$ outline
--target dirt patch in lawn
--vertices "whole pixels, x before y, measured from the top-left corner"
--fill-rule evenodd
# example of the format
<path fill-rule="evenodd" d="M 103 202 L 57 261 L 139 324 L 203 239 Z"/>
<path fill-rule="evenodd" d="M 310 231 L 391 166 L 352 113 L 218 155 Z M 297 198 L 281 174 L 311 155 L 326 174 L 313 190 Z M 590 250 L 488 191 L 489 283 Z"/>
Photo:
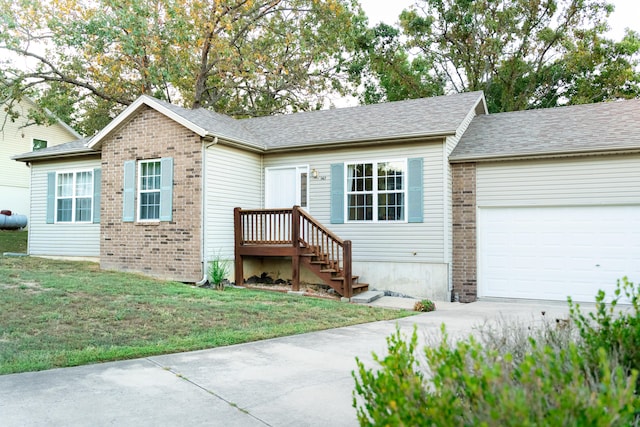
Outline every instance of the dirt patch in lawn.
<path fill-rule="evenodd" d="M 0 289 L 5 290 L 13 290 L 17 289 L 19 290 L 23 290 L 28 293 L 38 294 L 44 292 L 51 291 L 52 289 L 42 287 L 39 283 L 35 282 L 22 282 L 18 284 L 12 284 L 0 283 Z"/>
<path fill-rule="evenodd" d="M 242 288 L 257 290 L 261 290 L 285 293 L 293 291 L 293 287 L 290 281 L 285 281 L 281 279 L 273 280 L 264 280 L 264 275 L 260 277 L 255 276 L 248 279 L 241 287 Z M 326 285 L 303 282 L 301 282 L 298 292 L 302 292 L 304 296 L 309 296 L 336 300 L 340 300 L 340 295 L 335 292 L 335 290 Z M 207 284 L 200 287 L 215 289 L 215 285 Z M 231 282 L 225 280 L 224 285 L 226 287 L 234 286 Z"/>

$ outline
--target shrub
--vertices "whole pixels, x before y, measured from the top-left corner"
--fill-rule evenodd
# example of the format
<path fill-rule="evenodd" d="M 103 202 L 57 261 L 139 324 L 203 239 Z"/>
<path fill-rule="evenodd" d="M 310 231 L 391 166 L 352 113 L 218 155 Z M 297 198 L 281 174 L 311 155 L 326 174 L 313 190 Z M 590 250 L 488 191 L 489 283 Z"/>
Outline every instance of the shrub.
<path fill-rule="evenodd" d="M 596 356 L 600 348 L 604 349 L 608 357 L 617 361 L 629 373 L 633 370 L 640 370 L 640 285 L 636 286 L 625 277 L 617 281 L 617 285 L 611 302 L 607 304 L 605 291 L 600 290 L 596 297 L 595 312 L 582 313 L 580 305 L 569 300 L 570 312 L 570 317 L 580 336 L 583 351 L 590 365 L 593 369 L 597 368 L 598 360 Z M 621 302 L 627 302 L 631 305 L 625 307 L 618 307 Z M 636 385 L 636 390 L 640 393 L 640 380 Z"/>
<path fill-rule="evenodd" d="M 497 344 L 490 346 L 471 337 L 451 343 L 443 327 L 443 338 L 437 345 L 424 347 L 422 364 L 417 355 L 417 333 L 415 329 L 407 343 L 398 331 L 387 339 L 388 355 L 382 359 L 374 354 L 374 359 L 380 369 L 366 369 L 361 361 L 357 359 L 357 371 L 353 375 L 356 383 L 353 402 L 361 425 L 421 426 L 480 425 L 523 426 L 527 425 L 598 426 L 631 425 L 638 400 L 633 391 L 638 372 L 627 375 L 623 369 L 608 359 L 605 350 L 598 350 L 595 375 L 587 369 L 579 347 L 571 341 L 562 343 L 562 334 L 556 334 L 551 341 L 545 340 L 544 331 L 524 341 L 510 339 L 517 336 L 511 331 L 505 331 L 505 341 L 520 348 L 517 357 Z M 500 332 L 493 330 L 494 338 Z M 554 345 L 554 339 L 562 345 Z"/>
<path fill-rule="evenodd" d="M 417 301 L 414 305 L 414 311 L 425 312 L 430 312 L 435 310 L 436 309 L 435 304 L 434 302 L 428 299 L 422 299 L 424 300 Z"/>

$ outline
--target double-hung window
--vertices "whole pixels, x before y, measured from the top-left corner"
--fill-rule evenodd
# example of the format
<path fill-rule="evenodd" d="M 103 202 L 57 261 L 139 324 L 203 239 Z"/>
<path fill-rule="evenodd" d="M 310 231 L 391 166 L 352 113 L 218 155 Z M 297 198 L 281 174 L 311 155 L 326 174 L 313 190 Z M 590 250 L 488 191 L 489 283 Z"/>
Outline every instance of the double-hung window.
<path fill-rule="evenodd" d="M 149 222 L 172 221 L 173 200 L 173 158 L 168 157 L 145 160 L 129 160 L 124 162 L 123 193 L 123 222 Z"/>
<path fill-rule="evenodd" d="M 394 160 L 392 161 L 385 161 L 354 163 L 345 164 L 347 176 L 346 183 L 347 221 L 406 221 L 405 207 L 407 198 L 407 165 L 406 160 Z"/>
<path fill-rule="evenodd" d="M 56 215 L 56 222 L 89 222 L 93 221 L 92 212 L 93 188 L 93 171 L 79 171 L 77 172 L 61 172 L 56 175 L 55 199 Z"/>
<path fill-rule="evenodd" d="M 138 198 L 139 204 L 138 208 L 139 216 L 139 220 L 144 221 L 160 220 L 161 173 L 161 165 L 160 160 L 151 160 L 149 161 L 141 161 L 139 164 L 139 180 L 138 187 L 139 191 Z"/>

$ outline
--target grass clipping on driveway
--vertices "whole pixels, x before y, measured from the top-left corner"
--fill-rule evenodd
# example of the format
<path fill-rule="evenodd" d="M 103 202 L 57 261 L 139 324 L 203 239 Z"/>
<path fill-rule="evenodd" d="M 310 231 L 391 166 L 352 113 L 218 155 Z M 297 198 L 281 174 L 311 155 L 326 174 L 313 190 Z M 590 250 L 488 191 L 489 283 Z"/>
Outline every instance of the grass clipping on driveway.
<path fill-rule="evenodd" d="M 94 263 L 56 261 L 37 258 L 0 258 L 0 374 L 40 370 L 215 347 L 405 316 L 412 312 L 388 310 L 333 301 L 268 292 L 237 289 L 218 291 L 193 287 L 179 283 L 160 281 L 133 274 L 103 271 Z"/>

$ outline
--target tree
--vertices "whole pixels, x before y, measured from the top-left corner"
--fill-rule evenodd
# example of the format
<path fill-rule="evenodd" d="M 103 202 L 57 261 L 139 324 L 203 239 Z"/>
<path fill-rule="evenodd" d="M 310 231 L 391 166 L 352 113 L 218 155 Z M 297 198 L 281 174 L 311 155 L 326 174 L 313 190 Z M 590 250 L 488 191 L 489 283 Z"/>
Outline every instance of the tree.
<path fill-rule="evenodd" d="M 381 23 L 376 26 L 360 34 L 356 42 L 358 55 L 350 63 L 349 74 L 353 82 L 364 85 L 364 89 L 360 95 L 360 101 L 365 104 L 372 104 L 382 102 L 434 96 L 443 94 L 444 88 L 444 81 L 430 72 L 434 64 L 423 56 L 411 58 L 400 38 L 400 29 Z"/>
<path fill-rule="evenodd" d="M 366 21 L 354 0 L 230 0 L 226 1 L 192 0 L 0 0 L 0 49 L 23 62 L 17 66 L 16 60 L 4 62 L 2 73 L 5 99 L 14 99 L 26 94 L 35 98 L 39 105 L 67 119 L 84 133 L 91 134 L 102 127 L 141 94 L 148 94 L 187 106 L 213 108 L 220 112 L 238 116 L 253 116 L 315 108 L 324 103 L 327 93 L 347 91 L 344 77 L 336 70 L 347 54 L 344 49 Z"/>
<path fill-rule="evenodd" d="M 614 7 L 602 0 L 421 0 L 417 6 L 402 12 L 400 19 L 405 50 L 411 51 L 409 64 L 419 63 L 434 82 L 444 82 L 447 92 L 484 90 L 490 111 L 494 112 L 577 103 L 594 102 L 610 99 L 636 97 L 640 96 L 640 79 L 637 69 L 640 46 L 638 33 L 628 32 L 624 40 L 617 42 L 605 39 L 603 35 L 607 29 L 606 20 Z M 378 78 L 378 89 L 385 93 L 402 93 L 394 86 L 390 92 L 385 80 L 394 75 L 395 69 L 383 69 Z M 370 67 L 375 70 L 380 58 L 376 55 L 370 55 Z M 420 92 L 414 92 L 411 85 L 403 85 L 409 98 Z"/>

